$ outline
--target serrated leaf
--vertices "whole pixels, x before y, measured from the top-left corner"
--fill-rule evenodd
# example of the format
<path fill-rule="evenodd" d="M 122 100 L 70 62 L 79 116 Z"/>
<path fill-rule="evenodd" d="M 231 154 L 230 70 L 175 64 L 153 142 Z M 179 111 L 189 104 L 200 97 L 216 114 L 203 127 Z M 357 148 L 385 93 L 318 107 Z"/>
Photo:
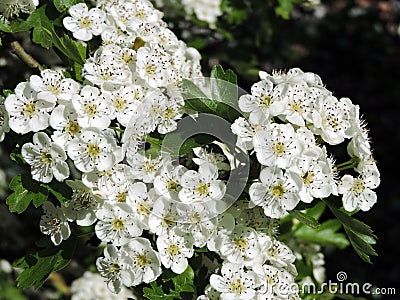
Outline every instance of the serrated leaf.
<path fill-rule="evenodd" d="M 31 179 L 30 174 L 22 174 L 14 177 L 11 181 L 9 186 L 13 193 L 6 198 L 6 203 L 9 207 L 10 212 L 16 212 L 20 214 L 25 211 L 31 202 L 37 207 L 44 203 L 47 199 L 48 195 L 48 191 L 44 188 L 37 182 Z"/>
<path fill-rule="evenodd" d="M 175 287 L 175 290 L 180 293 L 183 292 L 194 292 L 194 272 L 190 265 L 189 265 L 183 273 L 178 275 L 173 278 L 172 279 L 173 282 Z"/>
<path fill-rule="evenodd" d="M 302 212 L 297 210 L 292 210 L 294 211 L 289 211 L 289 214 L 304 224 L 314 229 L 317 229 L 320 225 L 318 221 L 313 217 L 306 214 Z"/>
<path fill-rule="evenodd" d="M 289 19 L 292 12 L 294 8 L 294 4 L 299 2 L 302 0 L 278 0 L 279 4 L 279 6 L 275 8 L 275 10 L 276 14 L 287 20 L 288 19 Z"/>
<path fill-rule="evenodd" d="M 48 34 L 48 31 L 53 29 L 53 25 L 51 20 L 47 17 L 46 11 L 47 5 L 43 5 L 35 10 L 28 18 L 27 21 L 31 24 L 33 28 L 32 35 L 32 41 L 38 44 L 47 49 L 49 49 L 52 45 L 52 40 L 51 35 Z"/>
<path fill-rule="evenodd" d="M 67 10 L 72 6 L 76 4 L 84 2 L 81 0 L 54 0 L 53 3 L 56 8 L 59 12 L 63 12 Z"/>
<path fill-rule="evenodd" d="M 212 99 L 214 99 L 229 105 L 233 105 L 237 103 L 238 96 L 237 77 L 235 73 L 231 70 L 224 71 L 219 64 L 212 69 L 211 74 L 211 93 Z"/>
<path fill-rule="evenodd" d="M 29 254 L 14 262 L 13 266 L 26 269 L 17 277 L 18 287 L 21 288 L 27 288 L 31 286 L 38 288 L 41 286 L 52 272 L 57 271 L 65 267 L 69 262 L 72 257 L 76 247 L 77 239 L 73 237 L 61 243 L 58 247 L 54 246 L 50 239 L 44 239 L 37 245 L 43 248 L 34 253 Z"/>
<path fill-rule="evenodd" d="M 342 224 L 349 239 L 354 249 L 359 256 L 366 262 L 371 263 L 370 256 L 377 256 L 377 252 L 373 249 L 372 245 L 376 243 L 376 236 L 370 227 L 364 223 L 358 220 L 337 208 L 334 203 L 328 200 L 323 200 L 335 216 Z"/>

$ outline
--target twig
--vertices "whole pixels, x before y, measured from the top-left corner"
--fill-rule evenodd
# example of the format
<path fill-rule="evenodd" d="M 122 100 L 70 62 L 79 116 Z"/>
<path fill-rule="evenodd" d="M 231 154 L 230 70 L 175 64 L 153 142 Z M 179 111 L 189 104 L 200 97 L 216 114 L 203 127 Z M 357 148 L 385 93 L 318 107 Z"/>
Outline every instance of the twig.
<path fill-rule="evenodd" d="M 11 51 L 13 53 L 22 61 L 29 67 L 35 70 L 41 71 L 43 68 L 39 62 L 28 53 L 27 53 L 23 47 L 15 38 L 11 33 L 7 33 L 3 32 L 2 31 L 1 36 L 5 43 L 7 44 Z"/>

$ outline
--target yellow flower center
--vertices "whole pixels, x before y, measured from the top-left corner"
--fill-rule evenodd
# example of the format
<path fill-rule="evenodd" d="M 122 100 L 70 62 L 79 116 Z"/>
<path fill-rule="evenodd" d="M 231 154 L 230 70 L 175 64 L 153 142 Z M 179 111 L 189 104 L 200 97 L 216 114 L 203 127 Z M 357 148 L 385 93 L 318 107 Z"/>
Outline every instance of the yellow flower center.
<path fill-rule="evenodd" d="M 267 108 L 270 106 L 273 101 L 273 98 L 267 95 L 261 94 L 261 97 L 260 106 Z"/>
<path fill-rule="evenodd" d="M 243 292 L 244 288 L 243 284 L 241 283 L 240 279 L 238 279 L 230 283 L 229 287 L 230 291 L 234 294 L 239 295 Z"/>
<path fill-rule="evenodd" d="M 149 259 L 145 253 L 144 253 L 136 256 L 135 260 L 135 264 L 140 267 L 142 268 L 146 267 L 146 266 L 151 264 L 151 260 Z"/>
<path fill-rule="evenodd" d="M 115 97 L 113 100 L 113 104 L 116 110 L 119 111 L 123 111 L 125 109 L 127 102 L 126 100 L 120 97 Z"/>
<path fill-rule="evenodd" d="M 164 118 L 169 119 L 173 119 L 175 117 L 175 113 L 173 109 L 169 107 L 168 108 L 167 107 L 163 113 Z"/>
<path fill-rule="evenodd" d="M 290 107 L 293 112 L 301 113 L 303 112 L 302 105 L 302 100 L 298 100 L 300 101 L 294 101 L 290 103 Z"/>
<path fill-rule="evenodd" d="M 116 219 L 114 220 L 112 225 L 113 229 L 118 230 L 122 230 L 124 227 L 124 222 L 120 219 Z"/>
<path fill-rule="evenodd" d="M 116 201 L 120 203 L 125 203 L 127 198 L 127 192 L 122 192 L 118 193 L 116 197 Z"/>
<path fill-rule="evenodd" d="M 98 157 L 99 153 L 100 153 L 99 146 L 95 144 L 88 144 L 87 147 L 86 152 L 87 150 L 88 155 L 92 158 L 94 158 Z"/>
<path fill-rule="evenodd" d="M 97 104 L 85 104 L 84 109 L 84 113 L 89 116 L 91 116 L 91 117 L 95 115 L 97 110 Z"/>
<path fill-rule="evenodd" d="M 145 170 L 147 173 L 151 173 L 155 172 L 156 168 L 155 165 L 148 161 L 145 161 L 144 166 Z"/>
<path fill-rule="evenodd" d="M 281 142 L 276 142 L 273 148 L 273 150 L 276 156 L 282 156 L 285 152 L 285 145 Z"/>
<path fill-rule="evenodd" d="M 52 162 L 52 157 L 50 153 L 48 152 L 44 152 L 41 154 L 40 161 L 47 164 L 51 164 Z"/>
<path fill-rule="evenodd" d="M 279 185 L 276 185 L 271 187 L 271 192 L 274 197 L 279 198 L 283 196 L 285 192 L 285 190 L 283 186 Z"/>
<path fill-rule="evenodd" d="M 356 178 L 353 183 L 352 190 L 355 194 L 359 195 L 360 194 L 365 190 L 365 185 L 364 187 L 363 182 L 360 178 Z"/>
<path fill-rule="evenodd" d="M 197 186 L 196 186 L 195 190 L 199 195 L 204 196 L 209 195 L 209 186 L 207 184 L 203 183 L 199 185 Z"/>
<path fill-rule="evenodd" d="M 145 69 L 147 74 L 150 75 L 154 74 L 156 69 L 156 66 L 153 64 L 148 64 Z"/>
<path fill-rule="evenodd" d="M 315 175 L 313 172 L 309 172 L 309 171 L 305 173 L 302 178 L 303 179 L 303 183 L 307 186 L 308 186 L 313 183 Z"/>
<path fill-rule="evenodd" d="M 23 112 L 24 116 L 30 118 L 34 115 L 36 111 L 36 107 L 34 103 L 29 103 L 25 104 L 23 108 Z"/>
<path fill-rule="evenodd" d="M 137 212 L 141 215 L 148 215 L 150 211 L 150 205 L 146 203 L 140 203 L 137 207 Z"/>
<path fill-rule="evenodd" d="M 80 131 L 80 127 L 77 122 L 73 121 L 69 121 L 65 128 L 65 132 L 71 135 L 75 135 L 79 133 Z"/>
<path fill-rule="evenodd" d="M 84 17 L 79 20 L 79 26 L 82 28 L 88 29 L 91 28 L 92 22 L 88 17 Z"/>
<path fill-rule="evenodd" d="M 125 51 L 122 56 L 122 60 L 127 64 L 131 63 L 133 61 L 133 57 L 131 53 L 129 51 Z"/>
<path fill-rule="evenodd" d="M 168 246 L 167 250 L 167 253 L 171 256 L 177 256 L 175 255 L 179 254 L 180 250 L 179 246 L 173 243 L 172 243 Z"/>
<path fill-rule="evenodd" d="M 177 189 L 179 185 L 177 182 L 171 179 L 172 180 L 167 181 L 166 186 L 169 191 L 177 191 Z"/>
<path fill-rule="evenodd" d="M 235 245 L 240 251 L 244 251 L 247 246 L 248 243 L 246 239 L 242 237 L 238 238 L 234 240 Z"/>

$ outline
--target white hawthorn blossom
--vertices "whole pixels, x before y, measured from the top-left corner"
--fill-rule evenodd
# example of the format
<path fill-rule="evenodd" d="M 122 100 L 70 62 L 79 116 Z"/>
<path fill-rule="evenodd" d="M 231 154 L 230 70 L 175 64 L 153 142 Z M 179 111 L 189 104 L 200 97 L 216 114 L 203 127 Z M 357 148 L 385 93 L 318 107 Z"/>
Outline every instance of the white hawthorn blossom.
<path fill-rule="evenodd" d="M 15 89 L 15 94 L 8 95 L 4 103 L 5 108 L 9 116 L 9 125 L 12 130 L 17 133 L 24 134 L 32 131 L 37 132 L 48 127 L 49 113 L 54 106 L 54 102 L 49 101 L 45 98 L 39 97 L 36 91 L 34 91 L 26 81 L 22 83 L 19 83 Z"/>
<path fill-rule="evenodd" d="M 188 262 L 187 258 L 192 257 L 194 252 L 193 249 L 193 243 L 192 239 L 188 236 L 183 236 L 173 230 L 172 230 L 165 234 L 160 235 L 157 239 L 157 248 L 159 252 L 161 261 L 163 265 L 167 268 L 171 268 L 174 273 L 180 274 L 184 272 L 188 266 Z"/>
<path fill-rule="evenodd" d="M 138 237 L 131 239 L 131 241 L 122 248 L 122 259 L 127 262 L 127 265 L 129 265 L 133 275 L 132 285 L 135 286 L 144 282 L 148 283 L 153 281 L 160 276 L 161 272 L 161 264 L 158 252 L 154 251 L 148 239 Z"/>
<path fill-rule="evenodd" d="M 82 127 L 95 127 L 99 129 L 103 129 L 107 128 L 110 124 L 113 112 L 114 114 L 113 106 L 110 100 L 110 96 L 105 93 L 101 93 L 98 88 L 87 85 L 83 87 L 79 95 L 74 95 L 72 98 L 72 103 L 76 111 L 77 115 L 78 124 Z"/>
<path fill-rule="evenodd" d="M 256 294 L 255 290 L 258 286 L 258 282 L 257 275 L 252 271 L 245 271 L 243 265 L 227 262 L 222 265 L 221 271 L 221 275 L 212 274 L 210 278 L 210 284 L 213 288 L 221 293 L 221 299 L 234 299 L 247 300 L 254 299 Z"/>
<path fill-rule="evenodd" d="M 96 261 L 96 266 L 101 276 L 105 278 L 108 287 L 112 292 L 117 294 L 120 293 L 124 285 L 128 287 L 132 285 L 135 276 L 129 264 L 125 262 L 122 258 L 122 249 L 119 249 L 113 245 L 109 244 L 104 248 L 104 257 L 99 257 Z"/>
<path fill-rule="evenodd" d="M 268 166 L 276 166 L 284 169 L 288 168 L 296 157 L 300 155 L 303 149 L 303 144 L 296 137 L 294 129 L 290 124 L 272 124 L 264 131 L 258 131 L 253 139 L 254 146 L 257 156 L 258 161 L 263 165 Z"/>
<path fill-rule="evenodd" d="M 49 122 L 51 127 L 55 130 L 51 136 L 54 142 L 55 142 L 62 147 L 64 147 L 75 137 L 81 132 L 81 126 L 78 124 L 76 110 L 69 104 L 57 106 L 52 112 L 50 116 Z"/>
<path fill-rule="evenodd" d="M 272 218 L 280 218 L 284 216 L 286 212 L 294 209 L 300 200 L 299 193 L 302 187 L 302 179 L 296 174 L 288 171 L 284 172 L 280 168 L 266 167 L 260 173 L 260 182 L 256 182 L 252 184 L 249 191 L 251 204 L 263 207 L 266 215 Z"/>
<path fill-rule="evenodd" d="M 375 204 L 377 200 L 377 196 L 375 191 L 372 191 L 379 185 L 380 179 L 372 173 L 368 173 L 366 174 L 361 174 L 357 177 L 347 174 L 342 177 L 339 184 L 338 189 L 339 193 L 343 195 L 343 206 L 345 210 L 351 212 L 359 208 L 363 211 L 367 211 Z"/>
<path fill-rule="evenodd" d="M 54 178 L 59 181 L 62 181 L 68 177 L 70 172 L 66 161 L 67 157 L 64 149 L 57 144 L 51 141 L 49 137 L 44 132 L 39 132 L 34 134 L 32 139 L 33 143 L 27 143 L 22 146 L 21 153 L 25 160 L 31 167 L 32 179 L 46 183 L 50 182 Z"/>
<path fill-rule="evenodd" d="M 66 217 L 62 208 L 54 206 L 55 205 L 47 200 L 42 206 L 44 213 L 40 220 L 40 228 L 41 232 L 47 235 L 50 235 L 51 241 L 57 246 L 64 240 L 68 239 L 71 233 L 70 227 Z"/>
<path fill-rule="evenodd" d="M 115 158 L 120 157 L 119 153 L 119 148 L 117 147 L 115 139 L 109 131 L 101 131 L 96 128 L 84 128 L 78 137 L 75 138 L 70 141 L 67 147 L 68 155 L 74 162 L 75 166 L 82 172 L 90 172 L 94 170 L 98 170 L 100 171 L 109 169 L 117 162 Z"/>
<path fill-rule="evenodd" d="M 74 37 L 79 40 L 84 41 L 88 41 L 92 39 L 93 35 L 95 36 L 100 35 L 104 28 L 106 19 L 106 15 L 104 11 L 97 8 L 92 8 L 89 10 L 86 4 L 82 3 L 78 3 L 78 4 L 71 6 L 68 11 L 71 16 L 63 18 L 63 24 L 66 29 L 72 32 Z"/>

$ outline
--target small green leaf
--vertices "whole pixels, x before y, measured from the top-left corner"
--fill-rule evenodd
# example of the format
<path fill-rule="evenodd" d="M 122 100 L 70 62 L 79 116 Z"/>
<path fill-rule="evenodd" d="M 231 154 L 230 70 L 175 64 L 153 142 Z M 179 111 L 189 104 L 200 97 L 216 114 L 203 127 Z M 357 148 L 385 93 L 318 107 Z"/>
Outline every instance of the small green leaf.
<path fill-rule="evenodd" d="M 31 286 L 38 289 L 45 281 L 52 272 L 57 271 L 68 265 L 76 248 L 77 239 L 71 236 L 71 238 L 61 243 L 58 247 L 54 246 L 50 239 L 44 239 L 38 242 L 37 244 L 41 249 L 34 253 L 29 254 L 14 262 L 13 266 L 26 269 L 17 277 L 18 287 L 21 288 L 27 288 Z"/>
<path fill-rule="evenodd" d="M 20 214 L 25 211 L 31 202 L 37 207 L 44 203 L 47 199 L 48 195 L 48 191 L 44 188 L 37 182 L 32 179 L 29 174 L 22 174 L 14 177 L 11 181 L 9 186 L 14 192 L 7 197 L 6 202 L 9 207 L 10 212 L 16 212 Z"/>
<path fill-rule="evenodd" d="M 194 272 L 190 265 L 189 264 L 185 271 L 181 274 L 177 275 L 176 277 L 172 278 L 175 288 L 176 291 L 180 293 L 181 292 L 194 292 Z"/>
<path fill-rule="evenodd" d="M 294 4 L 299 2 L 302 0 L 278 0 L 279 4 L 279 6 L 275 8 L 275 10 L 276 14 L 280 16 L 284 19 L 289 19 L 292 12 L 294 8 Z"/>
<path fill-rule="evenodd" d="M 294 211 L 289 211 L 289 214 L 304 224 L 314 229 L 317 229 L 320 225 L 318 221 L 314 218 L 302 212 L 297 210 L 292 210 Z"/>
<path fill-rule="evenodd" d="M 52 21 L 47 17 L 46 11 L 47 5 L 43 5 L 37 9 L 29 16 L 27 20 L 33 27 L 32 37 L 32 41 L 38 44 L 47 49 L 49 49 L 52 45 L 52 37 L 48 32 L 53 30 L 53 25 Z"/>
<path fill-rule="evenodd" d="M 72 6 L 76 4 L 81 3 L 84 1 L 82 0 L 54 0 L 53 3 L 56 8 L 59 12 L 63 12 L 67 10 Z"/>

